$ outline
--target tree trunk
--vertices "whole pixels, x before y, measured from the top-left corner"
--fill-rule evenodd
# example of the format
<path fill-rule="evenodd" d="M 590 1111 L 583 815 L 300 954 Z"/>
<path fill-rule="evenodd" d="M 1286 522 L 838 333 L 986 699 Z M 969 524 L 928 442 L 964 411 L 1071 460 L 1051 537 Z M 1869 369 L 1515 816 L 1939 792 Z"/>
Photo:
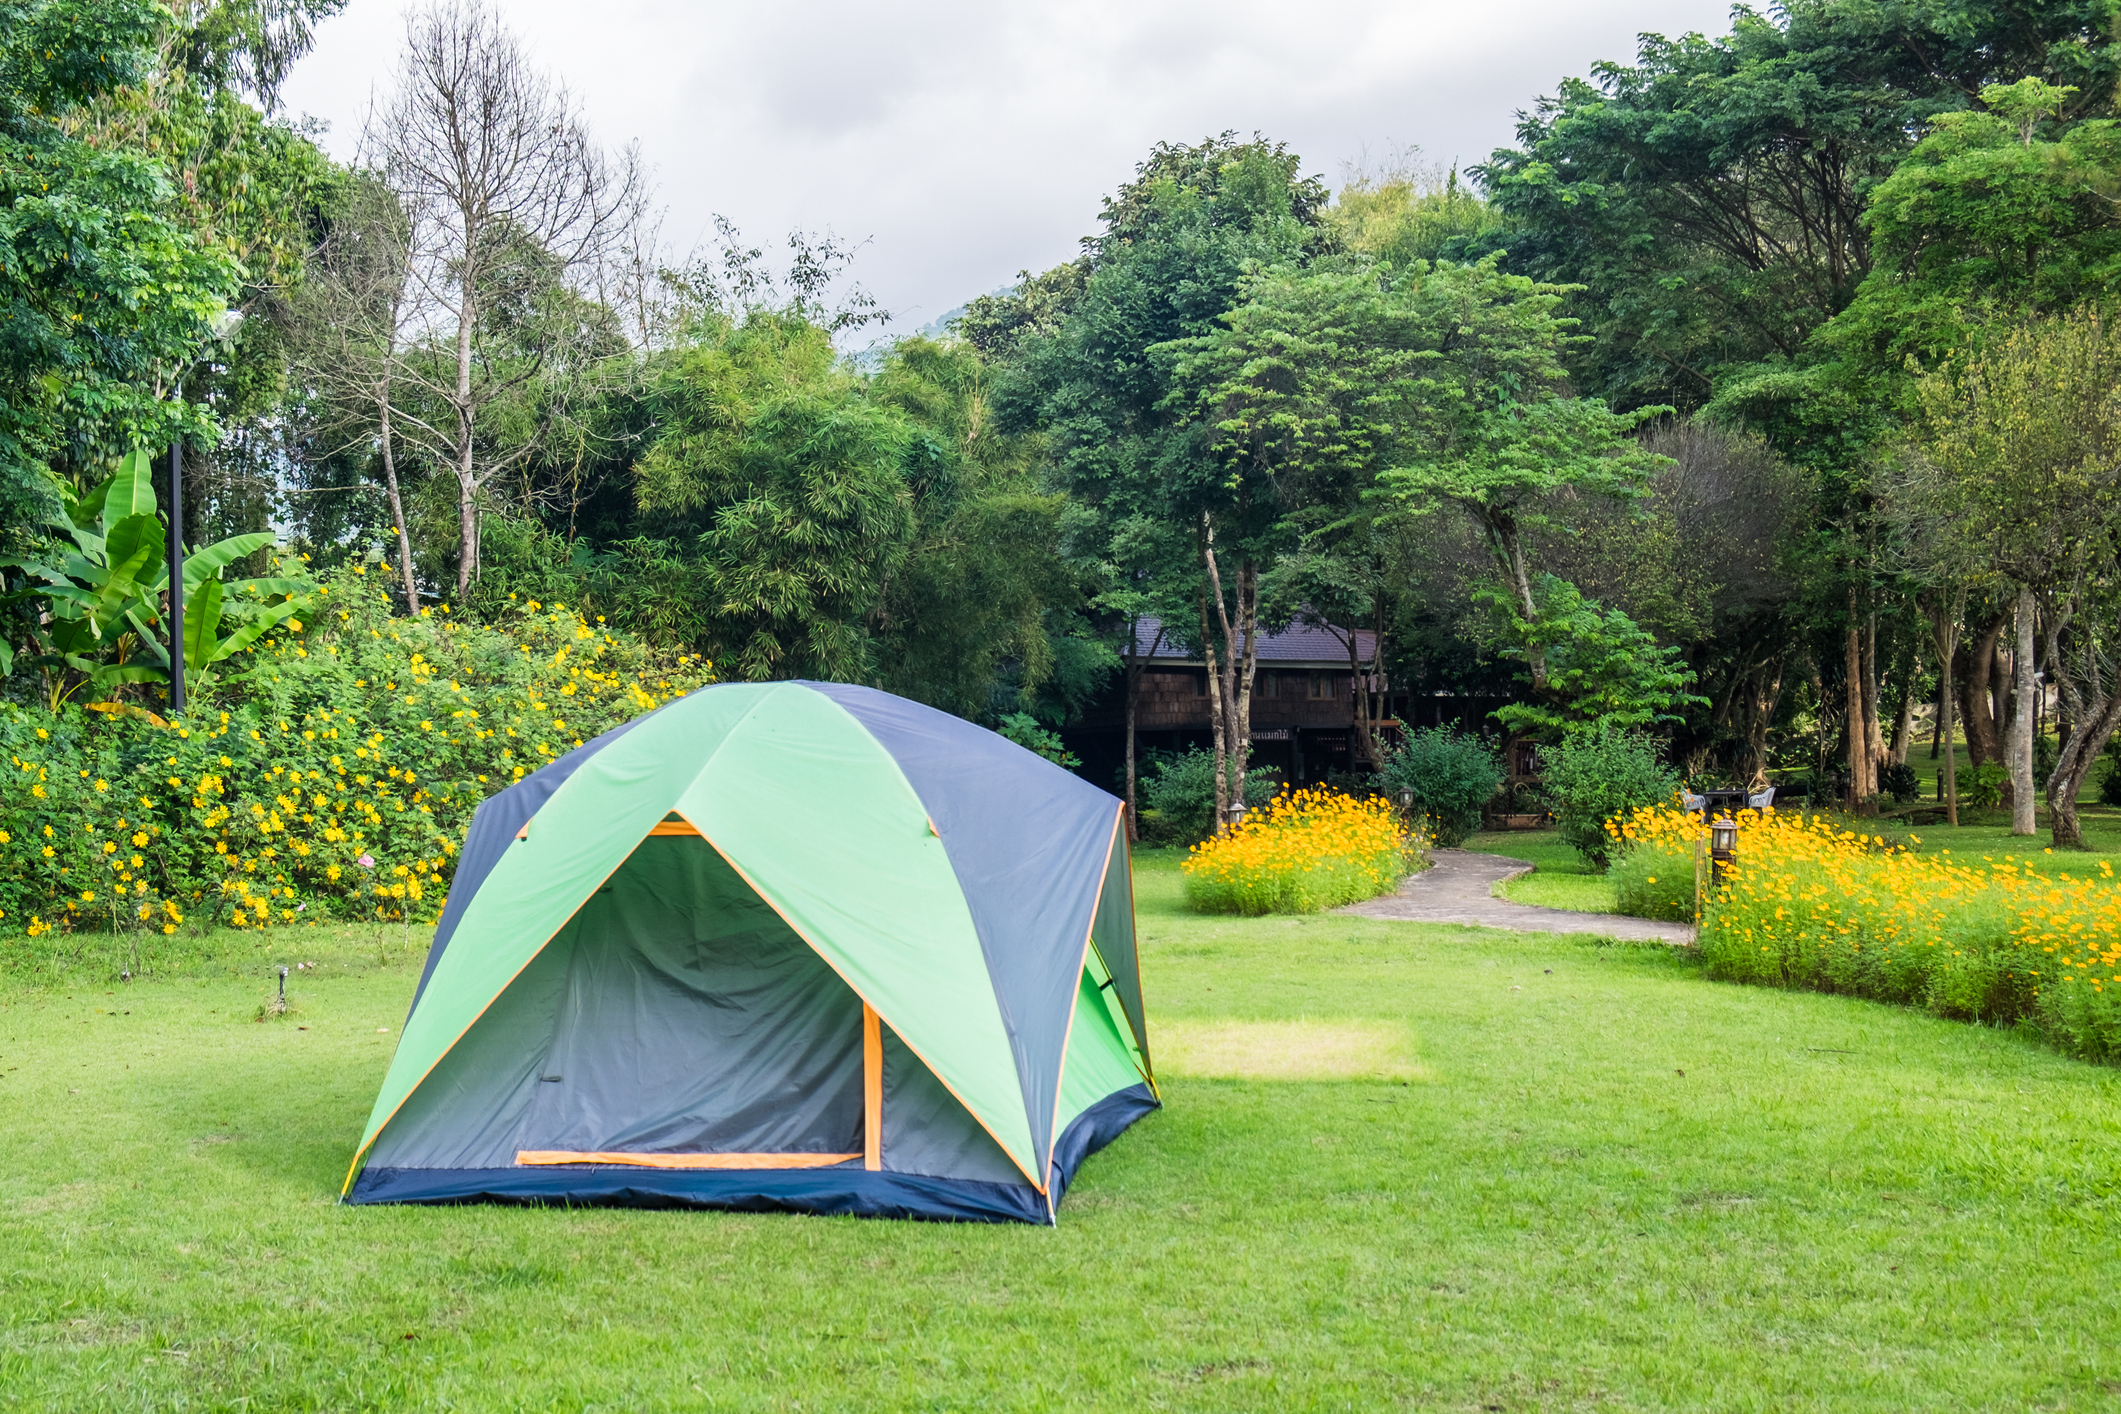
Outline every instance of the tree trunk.
<path fill-rule="evenodd" d="M 2011 729 L 2011 709 L 2013 705 L 2011 694 L 2011 661 L 2007 645 L 2011 640 L 2011 611 L 2003 611 L 2002 627 L 1996 636 L 1996 646 L 1988 655 L 1995 660 L 1989 666 L 1989 718 L 1996 723 L 1996 749 L 2001 762 L 2005 736 Z"/>
<path fill-rule="evenodd" d="M 1877 618 L 1874 602 L 1868 607 L 1865 617 L 1862 652 L 1863 715 L 1865 735 L 1866 796 L 1875 797 L 1881 793 L 1879 774 L 1884 758 L 1884 742 L 1881 729 L 1880 686 L 1877 663 Z M 1876 591 L 1867 588 L 1865 597 L 1874 600 Z"/>
<path fill-rule="evenodd" d="M 1958 825 L 1958 798 L 1956 782 L 1956 757 L 1954 709 L 1958 700 L 1954 691 L 1954 662 L 1958 649 L 1959 627 L 1966 595 L 1963 589 L 1954 593 L 1932 617 L 1933 640 L 1940 662 L 1939 717 L 1938 734 L 1943 746 L 1943 776 L 1947 823 Z"/>
<path fill-rule="evenodd" d="M 1203 592 L 1199 601 L 1200 634 L 1211 720 L 1215 781 L 1215 829 L 1219 835 L 1229 823 L 1230 799 L 1227 765 L 1226 726 L 1221 693 L 1222 682 L 1218 656 L 1208 614 L 1207 595 Z"/>
<path fill-rule="evenodd" d="M 1212 522 L 1204 515 L 1202 540 L 1204 565 L 1222 639 L 1219 719 L 1227 746 L 1223 748 L 1227 774 L 1223 822 L 1229 823 L 1235 810 L 1244 803 L 1249 756 L 1251 694 L 1256 668 L 1257 565 L 1249 559 L 1241 561 L 1238 572 L 1236 624 L 1232 623 L 1215 552 Z"/>
<path fill-rule="evenodd" d="M 1782 686 L 1785 658 L 1779 655 L 1757 669 L 1748 690 L 1749 721 L 1747 725 L 1748 785 L 1756 789 L 1766 785 L 1767 734 L 1779 702 Z"/>
<path fill-rule="evenodd" d="M 456 406 L 458 433 L 456 473 L 459 482 L 460 552 L 457 579 L 457 594 L 460 601 L 466 597 L 478 563 L 479 549 L 476 511 L 477 485 L 474 456 L 472 389 L 472 337 L 474 318 L 473 296 L 467 280 L 458 313 Z"/>
<path fill-rule="evenodd" d="M 1239 631 L 1242 642 L 1237 700 L 1237 718 L 1233 732 L 1239 747 L 1235 753 L 1234 787 L 1237 801 L 1243 802 L 1250 752 L 1250 724 L 1257 667 L 1258 565 L 1249 557 L 1241 563 L 1239 573 Z"/>
<path fill-rule="evenodd" d="M 1887 751 L 1887 758 L 1893 765 L 1905 765 L 1910 751 L 1912 732 L 1912 713 L 1915 691 L 1915 663 L 1909 662 L 1901 676 L 1900 695 L 1891 736 Z"/>
<path fill-rule="evenodd" d="M 2031 836 L 2035 833 L 2034 738 L 2036 719 L 2034 697 L 2036 604 L 2031 589 L 2021 587 L 2016 595 L 2014 660 L 2015 676 L 2015 700 L 2011 723 L 2009 768 L 2013 785 L 2013 835 Z"/>
<path fill-rule="evenodd" d="M 1861 814 L 1868 791 L 1868 740 L 1863 701 L 1863 661 L 1857 592 L 1852 580 L 1847 590 L 1844 666 L 1847 740 L 1848 809 Z"/>
<path fill-rule="evenodd" d="M 1966 645 L 1967 671 L 1963 678 L 1960 707 L 1970 761 L 1975 767 L 2000 758 L 1999 723 L 1996 719 L 1990 686 L 1994 671 L 1997 643 L 2007 622 L 2007 616 L 1998 616 Z"/>
<path fill-rule="evenodd" d="M 1528 565 L 1514 518 L 1507 513 L 1484 508 L 1481 513 L 1490 533 L 1497 553 L 1501 559 L 1517 604 L 1517 611 L 1526 622 L 1536 622 L 1537 606 L 1529 581 Z M 1548 671 L 1543 647 L 1536 644 L 1526 644 L 1526 662 L 1534 692 L 1543 695 L 1548 691 Z"/>
<path fill-rule="evenodd" d="M 2096 642 L 2086 644 L 2080 671 L 2073 671 L 2062 655 L 2062 636 L 2071 612 L 2065 603 L 2050 615 L 2048 663 L 2058 692 L 2057 712 L 2067 711 L 2073 728 L 2060 747 L 2056 765 L 2047 783 L 2052 848 L 2085 848 L 2076 804 L 2077 795 L 2117 729 L 2121 729 L 2121 685 L 2112 681 L 2110 665 L 2102 661 Z"/>
<path fill-rule="evenodd" d="M 398 544 L 399 564 L 409 614 L 416 617 L 419 610 L 418 597 L 409 538 L 394 461 L 390 399 L 387 390 L 378 400 L 381 428 L 381 442 L 387 497 Z"/>
<path fill-rule="evenodd" d="M 2076 802 L 2078 793 L 2097 762 L 2106 742 L 2121 725 L 2121 694 L 2109 701 L 2106 711 L 2095 720 L 2087 719 L 2070 743 L 2059 751 L 2057 764 L 2047 786 L 2051 831 L 2051 848 L 2086 848 Z M 2079 749 L 2076 738 L 2081 738 L 2089 749 Z"/>

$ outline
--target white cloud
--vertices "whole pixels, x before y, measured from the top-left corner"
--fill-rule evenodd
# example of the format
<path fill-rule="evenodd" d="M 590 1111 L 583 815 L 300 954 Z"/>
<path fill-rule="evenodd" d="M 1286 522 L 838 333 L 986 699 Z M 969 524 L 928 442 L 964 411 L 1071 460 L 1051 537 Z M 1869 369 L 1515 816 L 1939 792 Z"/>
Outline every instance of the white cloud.
<path fill-rule="evenodd" d="M 684 4 L 669 0 L 618 0 L 590 6 L 553 0 L 503 0 L 502 13 L 539 61 L 582 96 L 595 129 L 614 144 L 638 138 L 670 214 L 665 233 L 682 245 L 705 236 L 719 211 L 764 245 L 796 226 L 867 240 L 856 274 L 909 329 L 1014 276 L 1070 258 L 1107 195 L 1158 140 L 1194 141 L 1228 128 L 1287 141 L 1329 179 L 1359 153 L 1416 143 L 1430 160 L 1472 163 L 1511 138 L 1514 112 L 1600 60 L 1632 58 L 1637 32 L 1723 31 L 1728 0 L 1538 0 L 1506 6 L 1436 0 L 1327 0 L 1302 6 L 1247 0 L 1090 0 L 1068 4 L 924 3 Z M 333 152 L 351 153 L 371 93 L 387 89 L 403 27 L 401 0 L 354 0 L 346 13 L 320 27 L 318 49 L 298 67 L 284 95 L 289 109 L 328 120 Z"/>

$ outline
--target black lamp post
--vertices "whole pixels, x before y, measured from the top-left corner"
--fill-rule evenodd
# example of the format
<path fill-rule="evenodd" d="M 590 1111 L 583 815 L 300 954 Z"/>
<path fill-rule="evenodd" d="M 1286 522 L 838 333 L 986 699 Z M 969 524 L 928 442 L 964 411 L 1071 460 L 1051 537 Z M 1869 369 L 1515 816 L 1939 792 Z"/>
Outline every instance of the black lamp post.
<path fill-rule="evenodd" d="M 184 710 L 183 592 L 182 461 L 182 438 L 172 439 L 168 456 L 168 536 L 167 559 L 169 570 L 169 712 L 174 721 Z"/>
<path fill-rule="evenodd" d="M 183 634 L 184 580 L 182 466 L 182 443 L 180 437 L 172 439 L 168 455 L 168 538 L 167 555 L 170 608 L 169 617 L 169 656 L 170 660 L 169 709 L 173 719 L 183 712 L 185 696 Z M 226 310 L 213 322 L 211 342 L 226 347 L 246 318 L 240 310 Z M 182 376 L 176 381 L 176 398 L 182 402 Z"/>
<path fill-rule="evenodd" d="M 1711 877 L 1714 884 L 1720 887 L 1725 881 L 1726 871 L 1734 855 L 1738 829 L 1736 821 L 1726 816 L 1715 820 L 1710 827 L 1711 843 Z"/>

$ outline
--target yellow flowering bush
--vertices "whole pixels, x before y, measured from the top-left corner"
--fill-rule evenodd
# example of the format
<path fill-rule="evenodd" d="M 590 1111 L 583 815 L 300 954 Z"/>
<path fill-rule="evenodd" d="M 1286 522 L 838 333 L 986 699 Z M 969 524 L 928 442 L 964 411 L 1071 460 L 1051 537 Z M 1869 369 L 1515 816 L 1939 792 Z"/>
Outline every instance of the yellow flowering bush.
<path fill-rule="evenodd" d="M 603 731 L 713 679 L 707 663 L 691 657 L 665 659 L 557 604 L 524 603 L 490 623 L 461 622 L 444 606 L 397 617 L 378 578 L 353 567 L 315 584 L 301 613 L 201 685 L 182 721 L 168 722 L 137 706 L 47 711 L 40 705 L 0 704 L 0 952 L 52 950 L 51 934 L 96 929 L 166 937 L 188 922 L 260 929 L 337 918 L 432 921 L 443 905 L 458 843 L 479 801 Z"/>
<path fill-rule="evenodd" d="M 1723 887 L 1704 889 L 1698 941 L 1712 975 L 1734 980 L 1838 992 L 1923 1007 L 1941 1016 L 1998 1023 L 2032 1020 L 2060 1048 L 2091 1059 L 2121 1058 L 2121 897 L 2110 861 L 2095 860 L 2077 867 L 2017 858 L 1966 857 L 1898 845 L 1826 816 L 1747 811 L 1740 814 L 1738 844 Z M 1614 823 L 1631 868 L 1657 900 L 1682 895 L 1692 903 L 1694 848 L 1705 834 L 1701 821 L 1674 808 L 1658 806 Z"/>
<path fill-rule="evenodd" d="M 1186 902 L 1197 911 L 1252 914 L 1309 912 L 1370 898 L 1393 890 L 1418 859 L 1422 840 L 1409 834 L 1387 802 L 1377 798 L 1361 799 L 1330 791 L 1302 790 L 1281 794 L 1248 814 L 1240 824 L 1193 847 L 1182 866 Z"/>

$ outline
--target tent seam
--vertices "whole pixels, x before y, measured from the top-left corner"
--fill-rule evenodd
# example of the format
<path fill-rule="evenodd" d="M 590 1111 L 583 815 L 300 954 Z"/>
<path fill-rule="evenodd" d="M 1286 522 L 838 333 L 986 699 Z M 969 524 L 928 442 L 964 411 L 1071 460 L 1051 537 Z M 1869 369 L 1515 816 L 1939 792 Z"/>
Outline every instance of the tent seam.
<path fill-rule="evenodd" d="M 752 877 L 703 829 L 701 836 L 729 866 L 835 974 L 849 989 L 885 1023 L 892 1025 L 894 1034 L 979 1125 L 1034 1187 L 1042 1194 L 1048 1191 L 979 1114 L 906 1036 L 905 1032 L 878 1008 L 846 974 Z"/>
<path fill-rule="evenodd" d="M 604 875 L 600 877 L 584 898 L 576 903 L 559 926 L 552 931 L 480 1008 L 459 1032 L 434 1058 L 385 1117 L 372 1134 L 367 1137 L 356 1152 L 340 1195 L 342 1200 L 350 1189 L 364 1157 L 398 1113 L 431 1074 L 436 1066 L 452 1052 L 454 1048 L 491 1007 L 514 983 L 525 969 L 542 953 L 577 914 L 590 898 L 625 864 L 641 841 L 637 839 L 634 844 L 620 860 Z M 765 706 L 774 694 L 769 693 L 762 696 L 759 702 L 745 712 L 725 735 L 723 740 L 706 759 L 692 779 L 697 779 L 718 756 L 736 730 L 753 715 Z M 400 1027 L 399 1044 L 403 1044 L 406 1027 Z M 552 797 L 544 803 L 549 806 L 552 798 L 556 798 L 559 793 L 557 789 Z M 657 818 L 671 813 L 667 806 Z M 531 819 L 535 819 L 544 807 L 533 813 Z M 570 775 L 569 782 L 563 783 L 561 790 L 576 777 Z M 644 832 L 640 839 L 645 840 L 648 835 Z M 408 1026 L 411 1019 L 410 1013 L 407 1019 Z"/>
<path fill-rule="evenodd" d="M 962 895 L 964 882 L 957 877 L 956 864 L 949 851 L 949 840 L 944 840 L 934 822 L 925 800 L 906 774 L 904 768 L 888 746 L 862 720 L 844 705 L 827 694 L 820 692 L 819 696 L 829 702 L 859 728 L 878 748 L 885 760 L 889 762 L 913 800 L 921 809 L 930 831 L 945 849 L 945 859 L 949 861 L 952 877 L 957 880 Z M 1019 1055 L 1021 1033 L 1014 1020 L 1011 1011 L 996 985 L 993 955 L 989 950 L 986 936 L 977 917 L 972 915 L 968 900 L 967 913 L 973 927 L 974 935 L 979 944 L 982 960 L 986 967 L 989 989 L 994 997 L 996 1012 L 1002 1023 L 1009 1042 L 1013 1060 Z M 1028 1134 L 1032 1137 L 1036 1151 L 1037 1117 L 1029 1101 L 1025 1100 L 1025 1116 Z M 1052 1149 L 1050 1139 L 1044 1155 L 1044 1167 L 1050 1167 Z M 1019 1060 L 1018 1073 L 1020 1099 L 1024 1081 L 1021 1062 Z M 1034 1178 L 1030 1179 L 1042 1194 L 1046 1191 L 1046 1186 Z M 1056 1075 L 1054 1103 L 1058 1104 L 1059 1084 Z M 943 1079 L 931 1064 L 928 1068 L 937 1075 L 938 1081 Z M 1034 1151 L 1033 1160 L 1038 1160 L 1041 1156 Z M 1030 1177 L 1029 1169 L 1025 1169 L 1026 1176 Z M 987 1128 L 984 1121 L 980 1121 L 983 1128 Z M 947 1089 L 949 1082 L 943 1081 Z M 992 1135 L 993 1131 L 989 1127 L 988 1132 Z M 905 1035 L 900 1031 L 901 1040 Z M 1024 1169 L 1020 1162 L 1017 1167 Z M 1003 1145 L 1005 1153 L 1008 1146 Z M 974 1118 L 979 1118 L 975 1111 Z"/>
<path fill-rule="evenodd" d="M 1070 996 L 1069 1018 L 1064 1031 L 1061 1053 L 1061 1061 L 1056 1078 L 1053 1109 L 1050 1119 L 1047 1162 L 1049 1184 L 1051 1180 L 1052 1153 L 1057 1146 L 1059 1115 L 1077 1003 L 1082 983 L 1082 974 L 1092 948 L 1098 910 L 1104 895 L 1104 878 L 1101 873 L 1097 895 L 1093 899 L 1082 951 L 1075 969 L 1075 984 Z M 1048 1218 L 1057 1226 L 1057 1216 L 1049 1189 L 1048 1195 Z M 1114 817 L 1114 835 L 1123 825 L 1123 813 Z M 1108 860 L 1111 843 L 1108 839 Z M 1119 811 L 1125 811 L 1123 802 Z"/>

